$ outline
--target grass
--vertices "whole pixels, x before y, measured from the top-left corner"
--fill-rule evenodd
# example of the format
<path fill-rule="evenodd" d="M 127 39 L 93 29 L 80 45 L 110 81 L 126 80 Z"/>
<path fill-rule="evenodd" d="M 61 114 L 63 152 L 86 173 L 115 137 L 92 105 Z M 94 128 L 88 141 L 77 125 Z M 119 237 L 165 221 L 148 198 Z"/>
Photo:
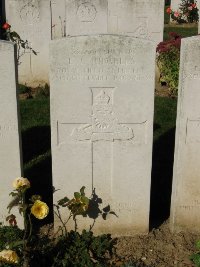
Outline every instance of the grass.
<path fill-rule="evenodd" d="M 198 27 L 193 27 L 189 28 L 177 26 L 178 27 L 174 26 L 173 27 L 171 26 L 167 26 L 164 28 L 164 32 L 163 39 L 168 41 L 169 37 L 168 33 L 171 32 L 175 32 L 179 34 L 183 37 L 189 37 L 194 36 L 198 34 Z"/>
<path fill-rule="evenodd" d="M 49 98 L 34 98 L 36 99 L 22 100 L 20 102 L 21 123 L 22 135 L 22 148 L 24 168 L 24 176 L 28 178 L 31 182 L 31 187 L 30 194 L 38 194 L 42 195 L 44 201 L 52 208 L 52 182 L 51 159 L 51 152 L 50 129 L 50 105 Z M 38 226 L 48 223 L 52 222 L 53 218 L 53 214 L 50 214 L 47 219 L 41 221 L 41 222 Z"/>

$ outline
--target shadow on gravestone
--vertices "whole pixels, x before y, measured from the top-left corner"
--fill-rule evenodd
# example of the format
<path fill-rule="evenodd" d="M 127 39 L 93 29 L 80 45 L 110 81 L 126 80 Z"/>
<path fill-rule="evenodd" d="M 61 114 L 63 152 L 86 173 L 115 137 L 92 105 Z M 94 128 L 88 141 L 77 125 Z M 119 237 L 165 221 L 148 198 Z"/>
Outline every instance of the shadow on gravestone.
<path fill-rule="evenodd" d="M 3 36 L 3 31 L 2 26 L 3 24 L 6 20 L 5 4 L 5 0 L 1 0 L 0 3 L 0 39 L 4 39 Z"/>
<path fill-rule="evenodd" d="M 37 127 L 33 127 L 27 130 L 22 132 L 22 142 L 23 158 L 23 162 L 26 163 L 34 158 L 39 155 L 43 154 L 51 149 L 50 130 L 50 126 L 41 126 Z"/>
<path fill-rule="evenodd" d="M 118 217 L 118 216 L 109 204 L 106 206 L 102 208 L 101 207 L 101 206 L 103 202 L 102 198 L 101 198 L 96 194 L 96 190 L 94 187 L 91 198 L 89 199 L 89 203 L 87 211 L 87 213 L 86 213 L 88 217 L 94 220 L 92 226 L 91 224 L 90 229 L 91 231 L 96 222 L 96 219 L 101 216 L 102 216 L 103 219 L 106 220 L 108 215 L 110 214 L 115 216 Z"/>
<path fill-rule="evenodd" d="M 171 130 L 161 136 L 158 140 L 154 142 L 153 147 L 152 171 L 151 189 L 150 220 L 150 230 L 159 227 L 163 222 L 169 218 L 170 212 L 171 197 L 172 185 L 173 165 L 174 155 L 175 133 L 175 128 L 172 128 Z M 155 131 L 161 126 L 155 125 Z"/>

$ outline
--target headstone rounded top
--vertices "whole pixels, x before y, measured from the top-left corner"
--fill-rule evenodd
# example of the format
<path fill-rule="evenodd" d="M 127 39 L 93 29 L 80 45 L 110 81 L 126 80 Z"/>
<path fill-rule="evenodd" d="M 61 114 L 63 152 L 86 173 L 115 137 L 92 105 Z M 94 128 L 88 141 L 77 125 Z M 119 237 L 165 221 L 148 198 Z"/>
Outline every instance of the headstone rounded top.
<path fill-rule="evenodd" d="M 77 11 L 77 15 L 78 17 L 81 22 L 90 22 L 94 21 L 94 20 L 96 16 L 97 11 L 95 6 L 92 4 L 88 2 L 85 2 L 81 4 L 78 7 Z"/>

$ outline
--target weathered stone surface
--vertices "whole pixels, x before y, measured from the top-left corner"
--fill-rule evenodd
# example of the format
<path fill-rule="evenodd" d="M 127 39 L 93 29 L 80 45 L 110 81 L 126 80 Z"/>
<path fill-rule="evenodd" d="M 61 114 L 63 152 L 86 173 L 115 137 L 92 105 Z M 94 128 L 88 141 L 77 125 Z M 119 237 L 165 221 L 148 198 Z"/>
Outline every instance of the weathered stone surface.
<path fill-rule="evenodd" d="M 51 11 L 52 35 L 52 39 L 56 39 L 60 38 L 65 37 L 66 33 L 66 14 L 65 1 L 67 0 L 52 0 L 50 1 L 51 7 Z"/>
<path fill-rule="evenodd" d="M 136 37 L 152 40 L 156 41 L 157 43 L 163 41 L 164 16 L 163 10 L 164 8 L 164 1 L 160 0 L 117 0 L 119 1 L 113 0 L 108 0 L 108 8 L 109 12 L 108 21 L 108 32 L 110 33 L 123 34 L 127 34 Z"/>
<path fill-rule="evenodd" d="M 7 0 L 6 3 L 6 14 L 8 22 L 12 25 L 12 30 L 17 32 L 23 40 L 28 40 L 30 46 L 37 52 L 37 57 L 29 50 L 23 51 L 22 49 L 20 52 L 21 56 L 19 60 L 19 82 L 28 84 L 33 85 L 43 84 L 48 81 L 48 60 L 49 42 L 51 39 L 51 27 L 50 4 L 50 0 Z"/>
<path fill-rule="evenodd" d="M 164 1 L 160 0 L 141 0 L 143 1 L 135 0 L 102 0 L 88 1 L 86 2 L 82 0 L 66 0 L 66 35 L 74 36 L 75 35 L 102 34 L 106 33 L 123 34 L 153 40 L 159 43 L 163 38 L 164 16 L 163 11 L 164 5 Z"/>
<path fill-rule="evenodd" d="M 107 221 L 98 218 L 94 228 L 97 233 L 109 232 L 115 235 L 131 235 L 137 233 L 143 233 L 148 231 L 149 206 L 151 171 L 154 91 L 155 61 L 155 44 L 150 41 L 125 36 L 111 35 L 95 36 L 85 36 L 69 37 L 65 39 L 52 41 L 50 48 L 50 69 L 51 103 L 52 158 L 53 176 L 53 182 L 56 189 L 60 189 L 55 195 L 55 201 L 65 196 L 73 197 L 73 191 L 78 191 L 82 186 L 86 186 L 86 191 L 89 197 L 94 189 L 96 193 L 103 201 L 103 207 L 109 204 L 118 216 L 110 215 Z M 91 218 L 81 220 L 80 215 L 78 220 L 82 227 L 87 227 L 94 222 Z M 63 214 L 66 220 L 67 211 Z"/>
<path fill-rule="evenodd" d="M 82 1 L 76 0 L 66 0 L 66 35 L 72 35 L 70 36 L 78 35 L 87 34 L 85 35 L 92 34 L 103 34 L 108 33 L 108 0 L 100 0 L 86 1 L 80 0 Z"/>
<path fill-rule="evenodd" d="M 0 221 L 5 223 L 5 219 L 8 214 L 7 206 L 11 199 L 9 194 L 13 189 L 12 185 L 12 181 L 17 177 L 21 177 L 21 167 L 20 144 L 20 140 L 18 120 L 18 111 L 16 91 L 16 72 L 15 65 L 14 48 L 13 43 L 10 42 L 0 41 L 0 105 L 0 171 L 0 214 Z"/>
<path fill-rule="evenodd" d="M 187 229 L 193 231 L 200 229 L 200 172 L 198 168 L 200 159 L 200 93 L 199 89 L 200 75 L 200 36 L 188 38 L 182 40 L 181 51 L 181 56 L 179 84 L 178 107 L 177 112 L 176 135 L 173 186 L 171 213 L 171 229 L 174 231 L 186 230 Z"/>

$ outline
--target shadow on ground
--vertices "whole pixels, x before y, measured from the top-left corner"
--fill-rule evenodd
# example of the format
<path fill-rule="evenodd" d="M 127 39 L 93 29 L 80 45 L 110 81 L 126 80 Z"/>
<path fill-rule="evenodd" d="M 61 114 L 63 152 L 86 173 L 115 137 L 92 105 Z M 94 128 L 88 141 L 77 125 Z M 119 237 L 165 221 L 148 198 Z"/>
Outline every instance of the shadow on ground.
<path fill-rule="evenodd" d="M 36 226 L 36 228 L 53 222 L 53 199 L 52 176 L 52 170 L 51 166 L 52 166 L 51 156 L 47 156 L 42 159 L 38 161 L 33 162 L 30 167 L 24 170 L 24 176 L 30 180 L 31 186 L 28 192 L 28 197 L 34 194 L 42 196 L 42 200 L 47 203 L 50 209 L 50 212 L 46 219 L 42 220 L 33 219 Z M 43 154 L 50 150 L 51 146 L 50 133 L 50 126 L 42 126 L 40 127 L 34 127 L 27 130 L 22 133 L 22 140 L 23 160 L 24 164 L 37 157 L 38 156 Z"/>
<path fill-rule="evenodd" d="M 40 227 L 44 225 L 49 224 L 53 222 L 53 196 L 52 179 L 51 158 L 50 156 L 45 159 L 39 163 L 33 166 L 29 169 L 25 171 L 24 175 L 29 179 L 31 184 L 31 188 L 29 190 L 27 198 L 34 194 L 42 196 L 42 200 L 47 203 L 50 209 L 50 213 L 49 214 L 44 220 L 40 220 L 34 219 L 34 225 L 36 225 L 36 227 Z"/>
<path fill-rule="evenodd" d="M 23 162 L 26 163 L 38 156 L 43 154 L 49 150 L 50 150 L 51 146 L 50 133 L 50 126 L 39 126 L 37 127 L 33 127 L 27 130 L 22 132 L 22 144 L 23 158 Z"/>
<path fill-rule="evenodd" d="M 170 214 L 171 194 L 172 187 L 173 165 L 174 155 L 175 133 L 175 127 L 169 131 L 161 136 L 159 139 L 154 142 L 153 147 L 152 169 L 151 192 L 150 216 L 150 231 L 152 228 L 156 228 L 161 225 L 164 221 L 168 219 Z M 155 130 L 159 128 L 159 125 L 155 125 Z"/>

